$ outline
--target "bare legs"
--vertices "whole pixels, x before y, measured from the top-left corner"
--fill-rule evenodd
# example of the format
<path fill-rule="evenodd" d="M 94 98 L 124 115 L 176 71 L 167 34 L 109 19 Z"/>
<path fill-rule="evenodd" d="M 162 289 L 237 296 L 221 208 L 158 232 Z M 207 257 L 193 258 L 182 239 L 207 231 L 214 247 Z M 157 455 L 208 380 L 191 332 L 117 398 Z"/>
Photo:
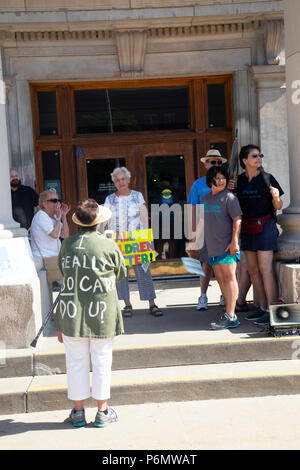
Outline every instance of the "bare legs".
<path fill-rule="evenodd" d="M 234 317 L 235 311 L 236 300 L 238 295 L 238 285 L 236 277 L 236 263 L 232 264 L 218 264 L 213 267 L 216 278 L 218 282 L 225 302 L 226 308 L 226 313 L 232 318 Z"/>
<path fill-rule="evenodd" d="M 97 400 L 98 408 L 99 411 L 105 411 L 107 408 L 107 400 Z M 78 401 L 75 401 L 74 403 L 74 407 L 76 411 L 80 411 L 84 409 L 84 401 L 82 400 Z"/>
<path fill-rule="evenodd" d="M 241 255 L 241 261 L 237 264 L 237 268 L 236 272 L 239 290 L 238 295 L 237 302 L 240 306 L 241 305 L 245 304 L 247 294 L 251 286 L 251 280 L 247 268 L 246 260 L 242 260 L 242 253 Z"/>
<path fill-rule="evenodd" d="M 273 251 L 259 251 L 255 252 L 249 251 L 244 251 L 245 257 L 246 257 L 247 267 L 256 296 L 261 308 L 268 309 L 270 304 L 276 301 L 278 296 L 276 279 L 275 278 L 273 268 Z"/>
<path fill-rule="evenodd" d="M 211 277 L 212 273 L 212 267 L 208 264 L 203 262 L 202 264 L 202 268 L 205 275 L 205 277 L 201 276 L 200 277 L 200 286 L 201 294 L 206 294 Z"/>

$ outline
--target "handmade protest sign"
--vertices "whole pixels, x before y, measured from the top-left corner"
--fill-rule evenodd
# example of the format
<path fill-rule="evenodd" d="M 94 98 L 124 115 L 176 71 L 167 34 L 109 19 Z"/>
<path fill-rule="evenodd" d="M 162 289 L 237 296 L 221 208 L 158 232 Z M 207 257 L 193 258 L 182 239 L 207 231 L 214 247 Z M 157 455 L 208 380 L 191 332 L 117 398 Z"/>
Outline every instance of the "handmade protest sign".
<path fill-rule="evenodd" d="M 125 265 L 128 266 L 138 265 L 155 261 L 155 254 L 154 241 L 153 236 L 152 229 L 143 229 L 139 230 L 120 232 L 115 232 L 113 237 L 123 255 L 125 261 Z"/>

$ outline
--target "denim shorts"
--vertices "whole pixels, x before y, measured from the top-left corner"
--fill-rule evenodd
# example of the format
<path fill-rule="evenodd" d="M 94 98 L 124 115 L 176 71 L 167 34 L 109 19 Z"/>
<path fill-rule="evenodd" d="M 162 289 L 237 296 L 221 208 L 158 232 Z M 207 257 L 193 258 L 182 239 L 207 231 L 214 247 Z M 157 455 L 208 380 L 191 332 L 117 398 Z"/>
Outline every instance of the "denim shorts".
<path fill-rule="evenodd" d="M 219 264 L 232 264 L 236 263 L 240 261 L 240 253 L 236 253 L 235 255 L 230 255 L 230 253 L 225 253 L 225 254 L 217 256 L 211 257 L 209 257 L 209 262 L 210 266 L 213 266 Z"/>
<path fill-rule="evenodd" d="M 278 251 L 278 243 L 277 245 L 278 233 L 277 228 L 275 220 L 272 218 L 266 221 L 264 225 L 263 230 L 260 234 L 253 235 L 241 234 L 241 250 L 246 251 Z"/>

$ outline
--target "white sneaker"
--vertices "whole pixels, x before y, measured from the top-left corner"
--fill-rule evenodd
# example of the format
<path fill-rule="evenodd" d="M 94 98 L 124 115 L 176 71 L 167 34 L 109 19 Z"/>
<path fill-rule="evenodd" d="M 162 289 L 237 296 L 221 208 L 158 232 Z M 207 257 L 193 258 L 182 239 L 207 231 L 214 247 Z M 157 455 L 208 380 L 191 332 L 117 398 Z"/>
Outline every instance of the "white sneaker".
<path fill-rule="evenodd" d="M 225 302 L 223 297 L 221 294 L 219 304 L 221 306 L 225 306 Z"/>
<path fill-rule="evenodd" d="M 206 310 L 208 309 L 207 304 L 207 298 L 206 294 L 202 294 L 199 298 L 198 301 L 197 310 Z"/>

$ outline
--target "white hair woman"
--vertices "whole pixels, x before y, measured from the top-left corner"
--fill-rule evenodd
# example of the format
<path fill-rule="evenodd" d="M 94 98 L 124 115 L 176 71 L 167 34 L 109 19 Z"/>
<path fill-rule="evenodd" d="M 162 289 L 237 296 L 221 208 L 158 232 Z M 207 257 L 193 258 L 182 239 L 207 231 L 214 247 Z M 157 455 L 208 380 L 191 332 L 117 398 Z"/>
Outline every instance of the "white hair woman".
<path fill-rule="evenodd" d="M 104 205 L 110 208 L 112 215 L 108 228 L 116 232 L 120 232 L 138 230 L 148 228 L 148 220 L 146 204 L 143 196 L 140 192 L 133 190 L 129 187 L 131 175 L 126 167 L 116 167 L 112 173 L 112 180 L 117 188 L 116 192 L 106 197 Z M 162 316 L 162 312 L 155 304 L 154 300 L 156 296 L 150 270 L 144 271 L 141 265 L 134 265 L 133 267 L 137 281 L 141 300 L 145 300 L 149 301 L 149 309 L 151 315 L 158 316 Z M 128 277 L 128 268 L 127 270 L 127 277 L 117 285 L 118 296 L 120 300 L 124 300 L 125 306 L 122 312 L 124 316 L 132 316 L 132 306 L 130 300 Z"/>

